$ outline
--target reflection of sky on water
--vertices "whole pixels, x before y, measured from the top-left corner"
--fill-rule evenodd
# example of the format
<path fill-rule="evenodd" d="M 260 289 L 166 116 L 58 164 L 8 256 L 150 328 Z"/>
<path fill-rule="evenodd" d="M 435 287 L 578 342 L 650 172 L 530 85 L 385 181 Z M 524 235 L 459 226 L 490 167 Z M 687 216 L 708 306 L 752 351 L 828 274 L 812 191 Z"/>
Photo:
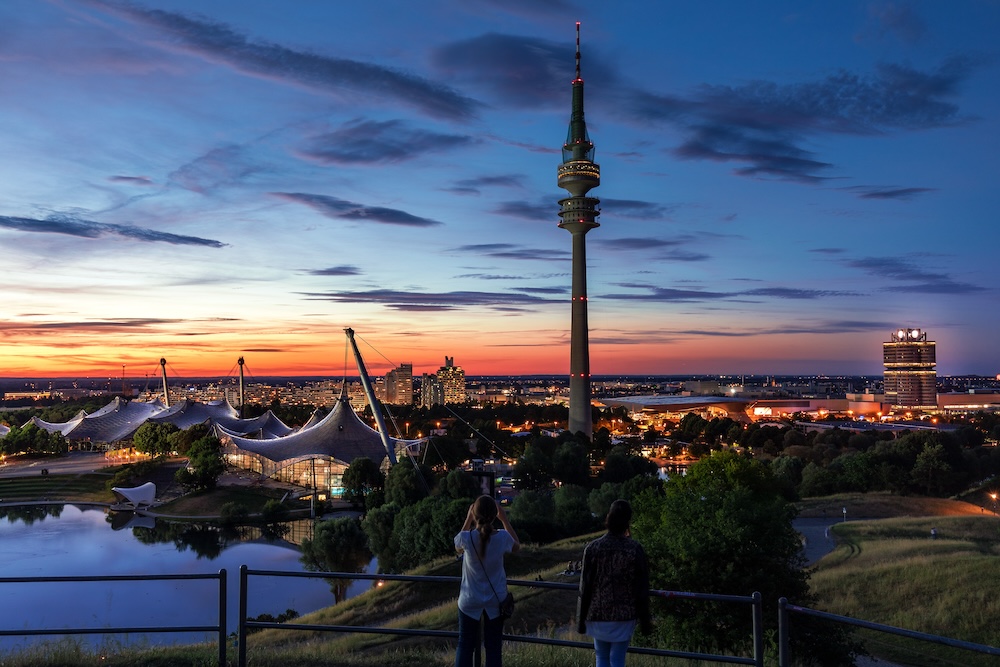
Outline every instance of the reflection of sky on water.
<path fill-rule="evenodd" d="M 235 631 L 238 611 L 239 567 L 245 564 L 252 569 L 303 572 L 298 549 L 263 543 L 241 543 L 228 547 L 213 559 L 198 555 L 193 549 L 178 550 L 174 543 L 143 544 L 135 538 L 132 529 L 112 530 L 103 511 L 66 506 L 58 517 L 50 516 L 29 525 L 19 520 L 0 519 L 0 562 L 4 563 L 1 576 L 73 576 L 155 574 L 204 574 L 226 569 L 228 578 L 227 607 L 229 632 Z M 46 583 L 32 584 L 1 584 L 0 629 L 177 625 L 209 625 L 218 621 L 218 582 L 213 580 L 183 581 Z M 290 608 L 303 614 L 334 603 L 328 584 L 320 579 L 250 577 L 248 611 L 250 617 L 265 613 L 277 615 Z M 179 643 L 215 639 L 211 635 L 155 634 L 140 638 L 133 636 L 128 640 L 152 643 Z M 26 638 L 0 637 L 0 650 L 43 641 L 59 641 L 58 636 Z M 349 589 L 350 597 L 371 587 L 370 581 L 357 581 Z M 101 635 L 79 635 L 80 639 L 99 646 L 104 639 Z M 124 636 L 110 636 L 106 638 L 124 641 Z M 376 572 L 374 560 L 368 571 Z"/>

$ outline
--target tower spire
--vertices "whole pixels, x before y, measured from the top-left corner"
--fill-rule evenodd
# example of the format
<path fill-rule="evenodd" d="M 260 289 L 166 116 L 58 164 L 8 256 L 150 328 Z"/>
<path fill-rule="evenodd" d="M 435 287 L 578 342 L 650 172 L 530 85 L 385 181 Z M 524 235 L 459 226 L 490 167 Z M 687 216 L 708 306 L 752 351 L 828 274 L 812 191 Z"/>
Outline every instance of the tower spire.
<path fill-rule="evenodd" d="M 569 429 L 574 434 L 582 432 L 587 438 L 592 438 L 593 428 L 591 401 L 586 275 L 586 258 L 585 235 L 592 229 L 600 226 L 596 219 L 599 214 L 599 200 L 586 194 L 600 183 L 600 166 L 594 162 L 595 149 L 587 131 L 584 114 L 584 86 L 580 65 L 580 23 L 577 21 L 576 61 L 575 78 L 572 83 L 572 106 L 567 138 L 562 150 L 562 161 L 557 170 L 557 186 L 568 191 L 570 196 L 560 200 L 559 226 L 572 234 L 572 280 Z"/>
<path fill-rule="evenodd" d="M 580 27 L 581 23 L 577 20 L 576 25 L 576 58 L 575 56 L 576 66 L 575 77 L 574 81 L 582 81 L 581 76 L 581 69 L 580 62 L 581 64 L 580 43 Z"/>

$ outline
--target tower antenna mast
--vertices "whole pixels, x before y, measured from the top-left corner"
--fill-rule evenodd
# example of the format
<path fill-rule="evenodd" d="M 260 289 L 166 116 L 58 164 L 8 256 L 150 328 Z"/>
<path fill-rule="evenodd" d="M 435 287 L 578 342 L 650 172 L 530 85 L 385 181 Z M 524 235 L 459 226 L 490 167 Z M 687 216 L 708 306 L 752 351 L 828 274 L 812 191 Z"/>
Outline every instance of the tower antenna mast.
<path fill-rule="evenodd" d="M 600 185 L 600 166 L 594 162 L 595 149 L 587 131 L 584 114 L 584 85 L 580 68 L 580 22 L 576 22 L 576 34 L 575 78 L 572 83 L 572 109 L 567 138 L 562 149 L 562 161 L 557 170 L 557 182 L 559 187 L 568 191 L 570 196 L 560 200 L 559 226 L 572 234 L 572 283 L 570 373 L 570 392 L 568 430 L 573 434 L 582 433 L 589 439 L 593 437 L 593 429 L 587 300 L 587 276 L 585 235 L 592 229 L 598 227 L 599 199 L 587 196 L 589 191 Z"/>

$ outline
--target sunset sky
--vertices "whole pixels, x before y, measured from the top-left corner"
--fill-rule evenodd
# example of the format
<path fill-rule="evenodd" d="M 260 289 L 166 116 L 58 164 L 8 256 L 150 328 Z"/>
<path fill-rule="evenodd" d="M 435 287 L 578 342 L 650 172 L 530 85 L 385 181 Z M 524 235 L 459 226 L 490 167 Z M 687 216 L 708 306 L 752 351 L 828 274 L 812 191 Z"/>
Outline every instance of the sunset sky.
<path fill-rule="evenodd" d="M 412 361 L 415 374 L 435 371 L 448 355 L 470 375 L 569 373 L 570 235 L 558 227 L 556 170 L 569 119 L 576 21 L 581 21 L 587 122 L 602 172 L 600 226 L 588 235 L 591 361 L 593 374 L 881 374 L 881 345 L 898 326 L 922 327 L 937 344 L 939 374 L 1000 374 L 1000 3 L 987 1 L 589 2 L 565 0 L 398 0 L 369 2 L 230 0 L 2 0 L 0 12 L 0 376 L 106 376 L 156 374 L 162 356 L 175 376 L 230 376 L 240 355 L 251 374 L 341 375 L 345 367 L 345 326 L 354 328 L 372 374 Z"/>

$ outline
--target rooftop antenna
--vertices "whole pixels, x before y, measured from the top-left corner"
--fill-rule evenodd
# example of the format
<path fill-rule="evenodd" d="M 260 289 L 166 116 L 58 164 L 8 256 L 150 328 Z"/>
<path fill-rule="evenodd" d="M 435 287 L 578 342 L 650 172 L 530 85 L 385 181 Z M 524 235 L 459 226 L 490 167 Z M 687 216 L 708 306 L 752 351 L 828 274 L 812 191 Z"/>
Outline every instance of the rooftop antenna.
<path fill-rule="evenodd" d="M 580 40 L 580 28 L 581 24 L 578 20 L 576 23 L 576 45 L 575 68 L 575 81 L 581 81 L 581 63 Z"/>

